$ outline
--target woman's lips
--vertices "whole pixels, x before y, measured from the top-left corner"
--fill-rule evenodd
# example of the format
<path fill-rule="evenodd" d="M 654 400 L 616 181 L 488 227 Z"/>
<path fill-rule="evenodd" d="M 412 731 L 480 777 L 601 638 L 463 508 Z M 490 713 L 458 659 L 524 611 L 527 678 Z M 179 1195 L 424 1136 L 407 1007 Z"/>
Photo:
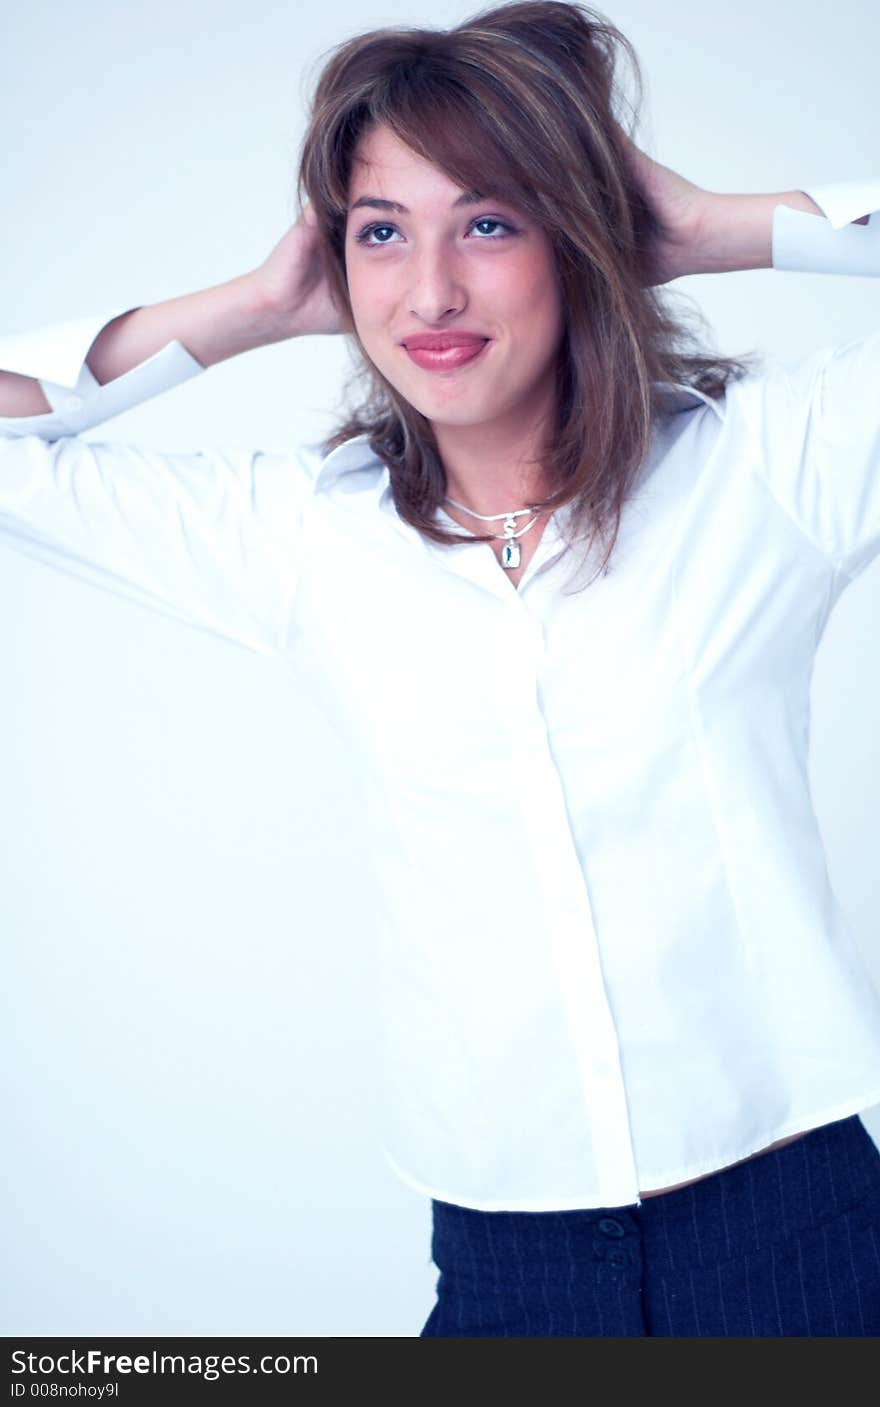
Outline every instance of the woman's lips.
<path fill-rule="evenodd" d="M 455 369 L 476 359 L 484 350 L 491 339 L 485 339 L 478 342 L 470 341 L 435 349 L 404 346 L 412 360 L 423 369 L 435 371 L 445 371 Z"/>

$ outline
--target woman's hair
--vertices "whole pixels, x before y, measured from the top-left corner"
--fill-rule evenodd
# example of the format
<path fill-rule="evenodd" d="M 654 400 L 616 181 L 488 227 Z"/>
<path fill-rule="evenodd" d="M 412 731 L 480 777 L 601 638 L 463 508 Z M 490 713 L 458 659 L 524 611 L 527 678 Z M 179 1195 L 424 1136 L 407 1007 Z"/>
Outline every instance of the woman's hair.
<path fill-rule="evenodd" d="M 622 505 L 649 451 L 659 403 L 656 383 L 683 383 L 719 399 L 730 380 L 744 374 L 755 353 L 739 360 L 708 354 L 680 312 L 674 316 L 651 268 L 650 247 L 659 227 L 630 170 L 618 107 L 627 106 L 636 121 L 643 94 L 643 76 L 632 44 L 607 18 L 584 5 L 553 0 L 527 0 L 488 8 L 450 30 L 382 27 L 348 39 L 333 50 L 317 81 L 300 161 L 298 190 L 314 207 L 329 285 L 360 355 L 356 375 L 368 383 L 360 405 L 325 442 L 325 451 L 364 433 L 373 452 L 388 466 L 395 505 L 402 519 L 441 544 L 492 539 L 444 528 L 434 516 L 446 493 L 446 477 L 431 424 L 371 363 L 356 335 L 348 293 L 344 252 L 347 204 L 353 156 L 360 137 L 380 123 L 465 190 L 484 190 L 516 204 L 536 221 L 549 237 L 560 283 L 566 326 L 557 363 L 557 421 L 542 463 L 552 493 L 534 505 L 550 512 L 570 501 L 574 511 L 569 534 L 605 544 L 599 570 L 605 572 L 618 534 Z M 618 53 L 628 56 L 635 76 L 636 103 L 626 105 L 614 70 Z M 705 325 L 695 303 L 686 315 Z"/>

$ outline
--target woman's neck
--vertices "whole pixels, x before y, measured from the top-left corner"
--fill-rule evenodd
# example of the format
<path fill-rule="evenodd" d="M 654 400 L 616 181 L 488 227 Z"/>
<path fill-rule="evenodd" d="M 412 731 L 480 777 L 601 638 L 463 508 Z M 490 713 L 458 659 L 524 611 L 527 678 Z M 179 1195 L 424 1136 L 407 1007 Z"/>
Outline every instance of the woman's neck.
<path fill-rule="evenodd" d="M 482 514 L 492 514 L 522 509 L 546 495 L 549 490 L 538 447 L 541 442 L 537 434 L 525 439 L 521 432 L 499 435 L 496 427 L 444 427 L 434 427 L 439 451 L 446 472 L 447 496 Z"/>

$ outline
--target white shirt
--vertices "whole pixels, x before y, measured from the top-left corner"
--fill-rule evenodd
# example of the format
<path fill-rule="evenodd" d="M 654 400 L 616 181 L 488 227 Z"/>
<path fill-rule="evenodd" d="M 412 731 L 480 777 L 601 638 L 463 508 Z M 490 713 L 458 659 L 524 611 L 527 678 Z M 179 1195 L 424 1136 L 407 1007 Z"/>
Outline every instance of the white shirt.
<path fill-rule="evenodd" d="M 386 903 L 378 924 L 387 1075 L 381 1138 L 391 1166 L 426 1195 L 480 1209 L 531 1211 L 639 1204 L 639 1194 L 720 1169 L 786 1136 L 848 1115 L 880 1102 L 880 1002 L 831 889 L 808 783 L 809 694 L 814 655 L 830 612 L 844 588 L 880 551 L 880 331 L 745 376 L 719 402 L 674 385 L 636 492 L 625 507 L 610 572 L 578 592 L 561 532 L 568 510 L 552 517 L 516 589 L 487 544 L 444 546 L 426 540 L 395 513 L 387 469 L 359 438 L 331 452 L 163 454 L 80 440 L 76 433 L 204 370 L 178 342 L 101 388 L 84 365 L 88 346 L 113 313 L 0 341 L 0 366 L 38 377 L 53 411 L 0 424 L 0 530 L 6 543 L 290 665 L 347 739 L 368 807 L 363 831 Z M 863 227 L 848 223 L 880 208 L 880 180 L 810 188 L 826 219 L 777 206 L 773 227 L 773 267 L 880 276 L 880 214 Z"/>

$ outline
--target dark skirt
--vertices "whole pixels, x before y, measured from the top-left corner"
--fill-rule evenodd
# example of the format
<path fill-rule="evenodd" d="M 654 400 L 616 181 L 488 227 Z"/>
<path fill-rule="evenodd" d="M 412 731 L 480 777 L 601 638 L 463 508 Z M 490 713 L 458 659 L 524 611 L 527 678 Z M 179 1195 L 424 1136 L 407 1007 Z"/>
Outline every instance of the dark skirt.
<path fill-rule="evenodd" d="M 857 1114 L 813 1130 L 788 1145 L 713 1174 L 680 1190 L 643 1199 L 641 1206 L 546 1212 L 486 1212 L 434 1200 L 431 1256 L 438 1269 L 437 1300 L 419 1336 L 880 1336 L 880 1152 Z"/>

